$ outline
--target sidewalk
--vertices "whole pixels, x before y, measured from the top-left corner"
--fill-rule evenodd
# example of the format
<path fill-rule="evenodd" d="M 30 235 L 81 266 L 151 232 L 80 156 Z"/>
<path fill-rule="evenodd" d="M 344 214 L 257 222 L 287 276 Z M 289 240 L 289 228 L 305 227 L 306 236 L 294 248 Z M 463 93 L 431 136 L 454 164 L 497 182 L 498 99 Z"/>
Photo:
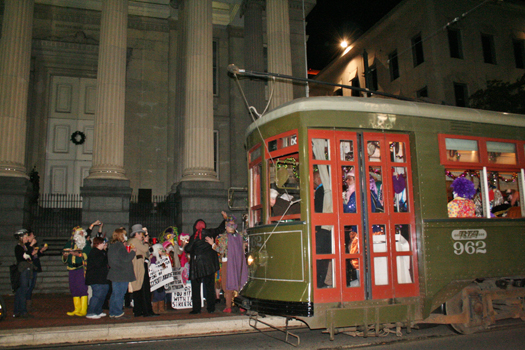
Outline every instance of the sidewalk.
<path fill-rule="evenodd" d="M 96 320 L 91 320 L 84 317 L 67 316 L 65 312 L 74 310 L 71 296 L 64 294 L 33 294 L 33 318 L 25 319 L 12 317 L 13 305 L 13 296 L 4 296 L 7 311 L 5 320 L 0 321 L 0 347 L 14 347 L 59 344 L 139 339 L 153 338 L 157 339 L 165 337 L 169 338 L 202 335 L 254 331 L 249 322 L 249 317 L 238 313 L 225 314 L 221 310 L 225 308 L 223 303 L 217 304 L 215 313 L 209 314 L 204 307 L 201 315 L 189 315 L 190 309 L 178 310 L 172 310 L 158 317 L 134 317 L 132 309 L 126 308 L 125 313 L 128 318 L 122 319 L 111 319 L 107 317 Z M 285 318 L 279 318 L 267 317 L 264 321 L 279 326 L 284 326 Z M 258 328 L 264 328 L 260 323 Z M 303 325 L 297 321 L 297 325 Z"/>

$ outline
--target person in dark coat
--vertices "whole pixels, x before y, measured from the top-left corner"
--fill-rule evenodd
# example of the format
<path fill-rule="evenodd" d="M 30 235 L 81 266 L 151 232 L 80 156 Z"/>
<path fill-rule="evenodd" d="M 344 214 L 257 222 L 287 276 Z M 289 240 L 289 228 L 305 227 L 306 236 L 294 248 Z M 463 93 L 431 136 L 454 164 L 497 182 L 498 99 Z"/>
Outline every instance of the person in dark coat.
<path fill-rule="evenodd" d="M 86 285 L 91 285 L 93 293 L 89 303 L 86 318 L 91 319 L 99 319 L 106 316 L 106 314 L 102 312 L 102 307 L 109 289 L 109 281 L 107 280 L 108 270 L 109 272 L 108 264 L 107 251 L 106 253 L 107 246 L 106 242 L 100 237 L 95 237 L 93 240 L 93 248 L 88 255 L 88 259 L 85 280 Z"/>
<path fill-rule="evenodd" d="M 206 223 L 201 219 L 197 220 L 193 227 L 193 233 L 188 243 L 184 248 L 185 252 L 190 253 L 190 268 L 189 279 L 191 280 L 192 298 L 193 308 L 190 314 L 197 314 L 201 313 L 201 295 L 200 291 L 202 282 L 206 291 L 207 309 L 209 313 L 215 312 L 215 291 L 214 286 L 215 274 L 220 268 L 218 258 L 218 254 L 213 250 L 211 245 L 206 242 L 205 238 L 210 237 L 214 239 L 221 233 L 225 232 L 225 221 L 228 215 L 223 210 L 222 215 L 224 219 L 220 225 L 214 229 L 206 229 Z"/>
<path fill-rule="evenodd" d="M 123 305 L 124 303 L 124 297 L 128 289 L 128 283 L 136 280 L 133 268 L 132 261 L 136 254 L 136 248 L 130 248 L 129 252 L 124 244 L 127 240 L 125 229 L 119 228 L 114 231 L 108 250 L 108 259 L 110 270 L 106 278 L 112 282 L 112 292 L 109 304 L 110 308 L 109 309 L 110 318 L 119 318 L 124 317 Z"/>

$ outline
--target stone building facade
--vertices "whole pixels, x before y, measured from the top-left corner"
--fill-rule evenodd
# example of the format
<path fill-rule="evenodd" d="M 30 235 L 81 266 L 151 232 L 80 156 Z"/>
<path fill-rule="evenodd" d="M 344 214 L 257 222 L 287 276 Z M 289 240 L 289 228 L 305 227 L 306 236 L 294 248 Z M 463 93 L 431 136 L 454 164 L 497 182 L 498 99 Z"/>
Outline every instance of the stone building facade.
<path fill-rule="evenodd" d="M 176 198 L 178 219 L 176 225 L 189 233 L 196 218 L 203 218 L 212 225 L 220 221 L 220 210 L 228 210 L 228 189 L 247 187 L 247 168 L 244 144 L 244 130 L 252 121 L 236 83 L 228 74 L 227 66 L 231 64 L 257 71 L 265 70 L 302 77 L 306 76 L 304 18 L 315 4 L 315 0 L 140 0 L 1 0 L 0 5 L 2 27 L 0 46 L 0 195 L 1 238 L 9 240 L 9 252 L 14 231 L 31 223 L 27 202 L 33 193 L 28 174 L 33 168 L 40 174 L 40 193 L 73 193 L 83 195 L 82 226 L 98 219 L 106 223 L 105 230 L 110 233 L 114 228 L 128 225 L 130 195 L 137 195 L 140 189 L 151 190 L 152 195 L 170 195 Z M 242 79 L 240 83 L 250 103 L 260 111 L 266 106 L 265 81 Z M 304 86 L 282 82 L 276 84 L 276 97 L 270 108 L 306 94 Z M 239 203 L 247 194 L 237 190 Z"/>
<path fill-rule="evenodd" d="M 369 30 L 352 43 L 347 52 L 343 51 L 335 60 L 318 75 L 315 79 L 375 90 L 446 105 L 468 106 L 468 97 L 478 90 L 486 88 L 488 79 L 514 82 L 525 73 L 525 5 L 523 1 L 421 0 L 404 0 Z M 311 96 L 318 96 L 338 94 L 360 96 L 365 94 L 346 89 L 340 90 L 312 84 L 310 91 Z M 365 74 L 365 54 L 370 74 Z"/>

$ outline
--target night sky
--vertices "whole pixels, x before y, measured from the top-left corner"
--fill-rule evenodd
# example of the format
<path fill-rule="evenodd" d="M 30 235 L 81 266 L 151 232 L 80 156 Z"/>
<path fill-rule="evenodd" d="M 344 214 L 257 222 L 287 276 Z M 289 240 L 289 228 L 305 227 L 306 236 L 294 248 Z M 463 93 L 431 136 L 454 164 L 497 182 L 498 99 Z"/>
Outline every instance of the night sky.
<path fill-rule="evenodd" d="M 308 59 L 308 68 L 320 70 L 326 66 L 341 52 L 340 43 L 343 38 L 353 42 L 361 35 L 399 3 L 402 0 L 317 0 L 317 4 L 307 17 L 307 26 L 306 31 L 309 38 L 307 43 Z"/>

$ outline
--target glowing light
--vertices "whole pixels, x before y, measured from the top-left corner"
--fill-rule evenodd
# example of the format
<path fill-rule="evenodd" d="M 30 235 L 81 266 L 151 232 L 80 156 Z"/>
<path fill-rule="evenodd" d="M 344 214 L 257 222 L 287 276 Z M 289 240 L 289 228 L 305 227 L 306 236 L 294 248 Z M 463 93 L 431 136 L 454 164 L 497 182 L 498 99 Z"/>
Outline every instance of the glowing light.
<path fill-rule="evenodd" d="M 254 258 L 252 255 L 249 255 L 247 259 L 247 263 L 249 266 L 253 264 L 255 259 Z"/>
<path fill-rule="evenodd" d="M 340 44 L 342 48 L 347 48 L 349 44 L 348 43 L 346 40 L 343 40 Z"/>

